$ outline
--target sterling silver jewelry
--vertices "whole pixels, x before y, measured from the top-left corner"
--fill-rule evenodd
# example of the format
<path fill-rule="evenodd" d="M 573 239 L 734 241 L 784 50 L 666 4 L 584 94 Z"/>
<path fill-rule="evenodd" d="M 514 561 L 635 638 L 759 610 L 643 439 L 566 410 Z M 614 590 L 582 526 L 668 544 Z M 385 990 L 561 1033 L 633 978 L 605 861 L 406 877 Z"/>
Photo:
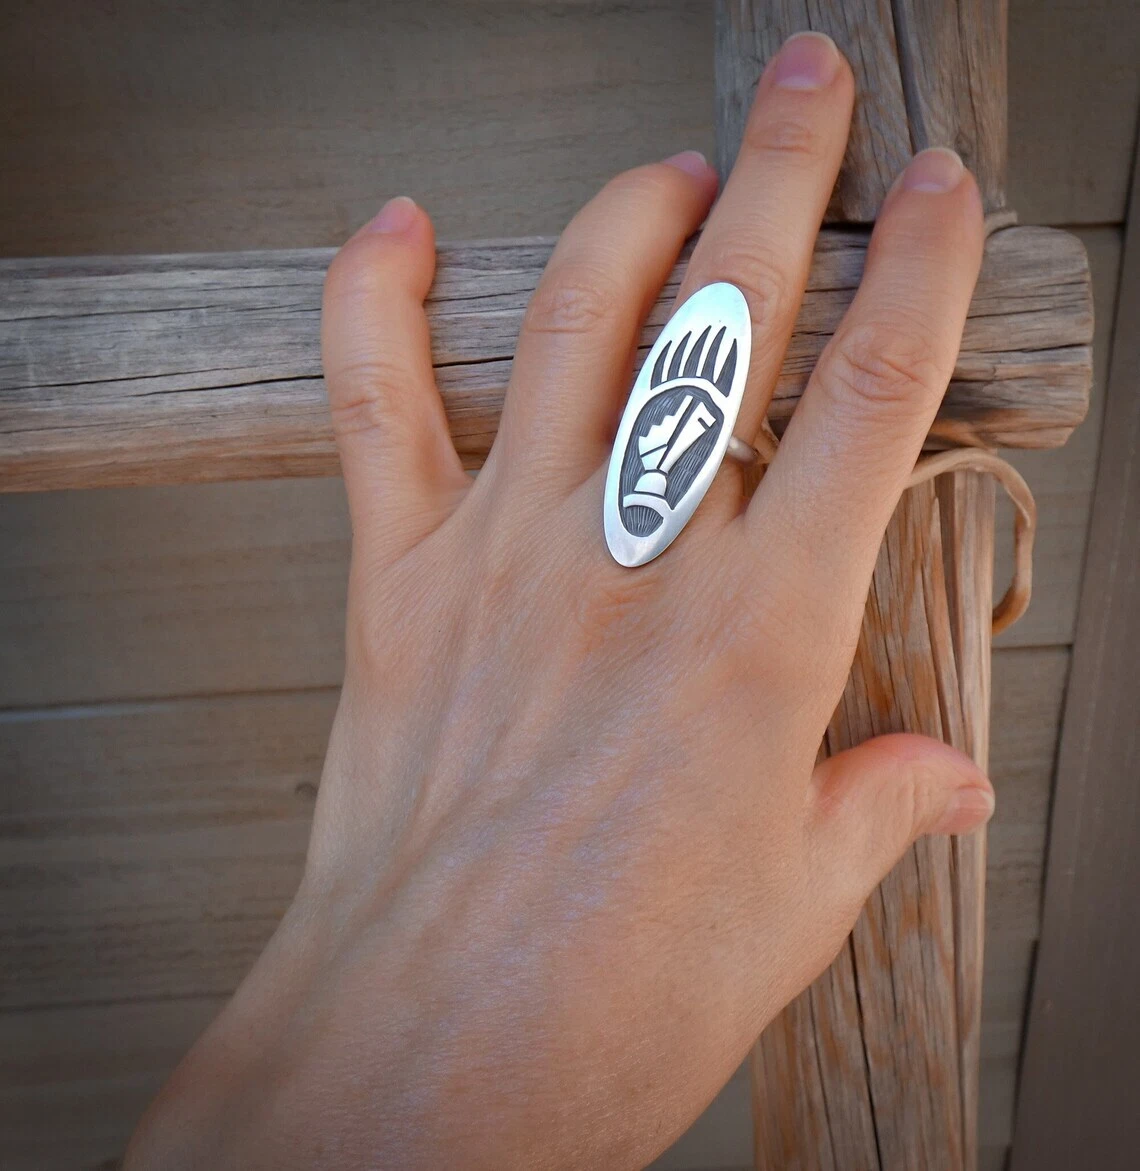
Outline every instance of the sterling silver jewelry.
<path fill-rule="evenodd" d="M 663 552 L 681 532 L 706 493 L 726 454 L 748 464 L 758 458 L 755 449 L 732 434 L 743 396 L 751 352 L 751 322 L 745 295 L 733 284 L 718 282 L 699 289 L 679 308 L 658 337 L 636 379 L 617 432 L 606 480 L 603 510 L 605 538 L 610 552 L 619 564 L 630 567 L 643 565 Z"/>

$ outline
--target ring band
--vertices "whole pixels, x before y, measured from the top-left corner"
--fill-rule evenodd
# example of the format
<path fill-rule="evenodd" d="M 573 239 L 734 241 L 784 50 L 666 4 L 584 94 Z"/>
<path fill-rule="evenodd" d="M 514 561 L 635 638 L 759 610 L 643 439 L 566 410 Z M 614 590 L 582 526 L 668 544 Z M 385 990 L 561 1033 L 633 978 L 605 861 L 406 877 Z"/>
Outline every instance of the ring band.
<path fill-rule="evenodd" d="M 747 468 L 760 461 L 759 451 L 753 446 L 745 442 L 735 435 L 729 437 L 725 455 Z"/>
<path fill-rule="evenodd" d="M 744 295 L 734 284 L 719 282 L 705 286 L 688 298 L 664 327 L 636 378 L 617 433 L 609 464 L 603 506 L 603 521 L 608 550 L 619 564 L 629 567 L 641 566 L 662 553 L 682 530 L 705 495 L 726 455 L 749 465 L 759 457 L 754 447 L 732 434 L 743 396 L 751 353 L 751 320 Z"/>

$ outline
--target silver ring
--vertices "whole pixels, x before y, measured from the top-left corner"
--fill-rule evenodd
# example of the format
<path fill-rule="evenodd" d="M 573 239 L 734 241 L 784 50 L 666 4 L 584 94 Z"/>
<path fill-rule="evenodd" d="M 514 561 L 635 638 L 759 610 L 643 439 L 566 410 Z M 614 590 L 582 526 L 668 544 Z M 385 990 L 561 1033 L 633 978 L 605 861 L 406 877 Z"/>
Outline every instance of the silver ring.
<path fill-rule="evenodd" d="M 750 359 L 752 328 L 744 293 L 731 283 L 719 282 L 701 288 L 686 300 L 664 327 L 637 376 L 619 426 L 608 469 L 603 508 L 604 531 L 609 552 L 620 565 L 633 567 L 645 564 L 663 552 L 678 535 L 701 502 L 726 455 L 748 464 L 758 459 L 756 449 L 732 434 L 742 401 Z"/>

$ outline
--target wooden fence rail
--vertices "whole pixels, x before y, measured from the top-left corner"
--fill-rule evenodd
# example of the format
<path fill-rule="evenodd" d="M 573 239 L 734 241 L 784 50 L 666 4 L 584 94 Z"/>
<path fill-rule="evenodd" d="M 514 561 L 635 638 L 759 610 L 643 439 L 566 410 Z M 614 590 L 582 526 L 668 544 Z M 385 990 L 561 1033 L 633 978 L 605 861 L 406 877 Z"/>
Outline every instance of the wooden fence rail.
<path fill-rule="evenodd" d="M 330 250 L 148 257 L 0 261 L 0 489 L 27 490 L 337 474 L 339 469 L 321 376 L 319 345 L 320 294 Z M 1037 447 L 1060 445 L 1085 414 L 1091 380 L 1092 313 L 1087 259 L 1077 238 L 1048 228 L 1015 227 L 991 235 L 957 367 L 932 438 L 934 442 Z M 456 443 L 468 467 L 480 465 L 495 434 L 516 337 L 525 307 L 553 245 L 548 239 L 441 245 L 438 273 L 429 303 L 438 378 Z M 862 271 L 867 235 L 863 230 L 829 229 L 820 238 L 808 290 L 770 412 L 777 431 L 785 424 L 820 352 L 853 295 Z M 648 346 L 676 291 L 680 265 L 653 309 L 642 342 Z"/>

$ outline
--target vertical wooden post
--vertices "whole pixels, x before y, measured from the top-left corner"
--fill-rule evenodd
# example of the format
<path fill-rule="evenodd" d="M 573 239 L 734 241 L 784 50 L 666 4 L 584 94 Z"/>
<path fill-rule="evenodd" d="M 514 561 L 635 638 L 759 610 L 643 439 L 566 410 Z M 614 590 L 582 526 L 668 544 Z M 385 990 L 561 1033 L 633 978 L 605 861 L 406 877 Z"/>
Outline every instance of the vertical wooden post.
<path fill-rule="evenodd" d="M 935 838 L 918 842 L 875 893 L 834 965 L 765 1031 L 752 1055 L 756 1166 L 766 1171 L 922 1168 L 926 1171 L 967 1171 L 975 1167 L 985 858 L 984 834 L 955 839 Z M 820 0 L 719 0 L 717 19 L 718 158 L 725 169 L 734 157 L 755 82 L 767 60 L 789 34 L 809 27 L 832 34 L 856 70 L 857 104 L 852 138 L 828 218 L 846 222 L 870 222 L 894 177 L 914 151 L 929 145 L 952 145 L 976 173 L 989 212 L 1003 206 L 1005 144 L 1005 4 L 998 0 Z M 970 752 L 984 766 L 987 758 L 994 490 L 990 482 L 972 473 L 957 473 L 906 492 L 883 541 L 851 677 L 827 735 L 825 750 L 834 753 L 876 734 L 904 730 L 935 735 Z"/>

